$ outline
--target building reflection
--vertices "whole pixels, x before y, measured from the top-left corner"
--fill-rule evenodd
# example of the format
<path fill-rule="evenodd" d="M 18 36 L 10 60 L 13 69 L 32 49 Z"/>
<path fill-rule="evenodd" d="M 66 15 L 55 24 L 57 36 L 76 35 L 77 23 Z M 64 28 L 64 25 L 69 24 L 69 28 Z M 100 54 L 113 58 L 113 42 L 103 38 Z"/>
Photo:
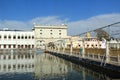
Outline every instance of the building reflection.
<path fill-rule="evenodd" d="M 2 54 L 4 55 L 0 55 L 0 72 L 1 74 L 13 72 L 23 73 L 26 72 L 33 72 L 34 70 L 35 56 L 34 54 L 24 54 L 20 55 L 19 53 L 19 55 L 17 54 L 13 55 L 9 54 Z"/>
<path fill-rule="evenodd" d="M 59 61 L 61 60 L 57 58 L 57 57 L 49 55 L 50 54 L 12 54 L 14 55 L 8 54 L 3 54 L 5 55 L 0 55 L 0 74 L 13 73 L 33 73 L 36 79 L 41 79 L 47 77 L 45 78 L 55 77 L 53 78 L 58 77 L 64 77 L 67 73 L 67 65 L 64 64 Z"/>
<path fill-rule="evenodd" d="M 54 56 L 47 54 L 43 55 L 39 55 L 35 57 L 38 57 L 36 58 L 35 69 L 35 74 L 36 78 L 42 79 L 43 78 L 54 78 L 52 77 L 57 78 L 59 77 L 64 78 L 66 76 L 68 71 L 67 66 L 65 63 L 61 63 L 60 58 L 58 58 Z"/>
<path fill-rule="evenodd" d="M 14 54 L 12 55 L 8 54 L 0 55 L 0 76 L 1 74 L 12 73 L 33 73 L 34 78 L 39 80 L 39 79 L 41 80 L 48 79 L 52 78 L 50 79 L 59 79 L 61 80 L 72 79 L 70 80 L 74 79 L 79 80 L 79 79 L 83 80 L 87 80 L 89 77 L 90 75 L 91 79 L 92 80 L 113 80 L 105 75 L 101 74 L 100 74 L 96 72 L 89 69 L 86 69 L 86 68 L 79 65 L 74 64 L 70 62 L 66 61 L 62 59 L 49 54 L 45 54 L 47 53 L 43 54 Z M 77 79 L 76 77 L 77 75 Z"/>

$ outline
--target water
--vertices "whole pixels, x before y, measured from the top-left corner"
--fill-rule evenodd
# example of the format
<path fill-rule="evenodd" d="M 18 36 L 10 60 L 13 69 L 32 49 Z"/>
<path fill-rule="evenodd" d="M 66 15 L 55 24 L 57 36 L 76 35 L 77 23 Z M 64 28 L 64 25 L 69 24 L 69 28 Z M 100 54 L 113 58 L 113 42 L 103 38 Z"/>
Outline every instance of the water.
<path fill-rule="evenodd" d="M 79 65 L 74 64 L 70 62 L 64 60 L 54 56 L 46 53 L 42 53 L 42 54 L 26 54 L 17 55 L 19 54 L 9 55 L 0 55 L 0 80 L 112 80 L 112 79 L 106 76 L 93 71 L 85 68 Z"/>

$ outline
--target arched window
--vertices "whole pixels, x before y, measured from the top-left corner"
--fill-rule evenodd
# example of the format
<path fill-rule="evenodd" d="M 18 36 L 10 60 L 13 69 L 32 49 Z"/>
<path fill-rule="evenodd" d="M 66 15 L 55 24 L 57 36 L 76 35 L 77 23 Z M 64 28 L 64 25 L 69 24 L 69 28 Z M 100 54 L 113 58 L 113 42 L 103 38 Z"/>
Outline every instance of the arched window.
<path fill-rule="evenodd" d="M 13 48 L 16 48 L 16 45 L 13 45 Z"/>
<path fill-rule="evenodd" d="M 4 45 L 4 48 L 6 48 L 6 45 Z"/>
<path fill-rule="evenodd" d="M 25 36 L 25 39 L 27 39 L 27 36 Z"/>
<path fill-rule="evenodd" d="M 24 36 L 21 36 L 21 39 L 24 39 Z"/>
<path fill-rule="evenodd" d="M 34 45 L 32 45 L 32 48 L 34 48 Z"/>
<path fill-rule="evenodd" d="M 20 48 L 20 45 L 18 45 L 18 48 Z"/>
<path fill-rule="evenodd" d="M 20 36 L 18 36 L 18 39 L 20 39 Z"/>
<path fill-rule="evenodd" d="M 31 45 L 28 45 L 28 48 L 31 48 Z"/>
<path fill-rule="evenodd" d="M 16 55 L 15 56 L 14 54 L 13 59 L 16 59 Z"/>
<path fill-rule="evenodd" d="M 7 39 L 7 37 L 8 36 L 4 35 L 4 39 Z"/>
<path fill-rule="evenodd" d="M 6 57 L 5 54 L 3 58 L 5 61 Z"/>
<path fill-rule="evenodd" d="M 87 47 L 89 47 L 89 44 L 87 44 Z"/>
<path fill-rule="evenodd" d="M 9 54 L 8 59 L 11 59 L 11 55 L 10 56 Z"/>
<path fill-rule="evenodd" d="M 11 39 L 11 36 L 9 34 L 8 39 Z"/>
<path fill-rule="evenodd" d="M 14 70 L 16 67 L 16 65 L 13 65 Z"/>
<path fill-rule="evenodd" d="M 11 48 L 11 45 L 8 45 L 9 48 Z"/>
<path fill-rule="evenodd" d="M 6 69 L 6 65 L 4 65 L 3 68 Z"/>
<path fill-rule="evenodd" d="M 1 34 L 0 36 L 0 40 L 2 38 Z"/>
<path fill-rule="evenodd" d="M 23 55 L 21 55 L 21 59 L 23 59 Z"/>
<path fill-rule="evenodd" d="M 61 33 L 58 34 L 61 35 Z"/>
<path fill-rule="evenodd" d="M 21 45 L 21 48 L 23 48 L 23 45 Z"/>
<path fill-rule="evenodd" d="M 31 36 L 29 36 L 29 39 L 31 39 Z"/>
<path fill-rule="evenodd" d="M 16 39 L 16 36 L 14 34 L 13 39 Z"/>
<path fill-rule="evenodd" d="M 93 43 L 91 46 L 92 47 L 94 47 Z"/>
<path fill-rule="evenodd" d="M 18 70 L 20 68 L 20 64 L 18 64 Z"/>
<path fill-rule="evenodd" d="M 32 39 L 34 39 L 34 36 L 32 36 Z"/>
<path fill-rule="evenodd" d="M 25 45 L 25 48 L 27 48 L 27 45 Z"/>
<path fill-rule="evenodd" d="M 11 69 L 11 65 L 8 65 L 8 69 Z"/>

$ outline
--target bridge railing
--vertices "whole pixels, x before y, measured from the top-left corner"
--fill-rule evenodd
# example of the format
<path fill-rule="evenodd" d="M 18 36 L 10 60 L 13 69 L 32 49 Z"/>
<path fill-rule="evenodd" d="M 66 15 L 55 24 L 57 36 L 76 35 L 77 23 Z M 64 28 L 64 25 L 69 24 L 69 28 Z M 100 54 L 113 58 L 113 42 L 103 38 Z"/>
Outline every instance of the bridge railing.
<path fill-rule="evenodd" d="M 85 51 L 84 58 L 87 59 L 94 60 L 95 61 L 102 62 L 104 58 L 105 59 L 106 58 L 105 53 L 105 49 L 99 49 L 95 48 L 97 49 L 93 49 L 89 48 L 91 49 L 85 49 Z M 60 48 L 58 52 L 58 49 L 52 49 L 54 50 L 48 49 L 51 50 L 53 53 L 53 51 L 57 53 L 66 54 L 64 55 L 69 55 L 72 56 L 70 55 L 81 58 L 83 58 L 81 52 L 80 54 L 79 48 L 73 48 L 72 53 L 71 55 L 70 49 L 71 48 L 65 48 L 64 51 L 62 47 L 61 50 Z M 107 63 L 120 66 L 120 58 L 119 54 L 114 54 L 114 57 L 113 54 L 111 54 L 107 57 L 109 57 L 109 62 L 107 62 Z"/>

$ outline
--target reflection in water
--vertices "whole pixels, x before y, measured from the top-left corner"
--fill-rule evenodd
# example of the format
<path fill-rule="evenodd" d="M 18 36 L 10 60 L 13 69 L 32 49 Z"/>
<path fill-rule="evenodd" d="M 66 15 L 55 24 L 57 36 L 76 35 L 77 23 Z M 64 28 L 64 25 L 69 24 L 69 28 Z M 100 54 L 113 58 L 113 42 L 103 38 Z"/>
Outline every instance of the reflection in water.
<path fill-rule="evenodd" d="M 25 54 L 17 55 L 19 54 L 9 55 L 0 55 L 0 80 L 2 79 L 9 80 L 22 80 L 20 79 L 25 80 L 111 80 L 110 78 L 104 75 L 99 74 L 83 67 L 79 65 L 76 65 L 70 62 L 64 60 L 57 57 L 53 56 L 52 55 L 43 53 L 44 54 Z"/>
<path fill-rule="evenodd" d="M 41 54 L 43 55 L 39 55 L 35 56 L 38 58 L 36 58 L 35 69 L 35 74 L 36 78 L 43 78 L 41 79 L 46 78 L 48 79 L 53 78 L 64 77 L 67 73 L 68 72 L 67 69 L 67 65 L 65 65 L 65 64 L 60 62 L 60 59 L 54 56 L 47 54 Z"/>

